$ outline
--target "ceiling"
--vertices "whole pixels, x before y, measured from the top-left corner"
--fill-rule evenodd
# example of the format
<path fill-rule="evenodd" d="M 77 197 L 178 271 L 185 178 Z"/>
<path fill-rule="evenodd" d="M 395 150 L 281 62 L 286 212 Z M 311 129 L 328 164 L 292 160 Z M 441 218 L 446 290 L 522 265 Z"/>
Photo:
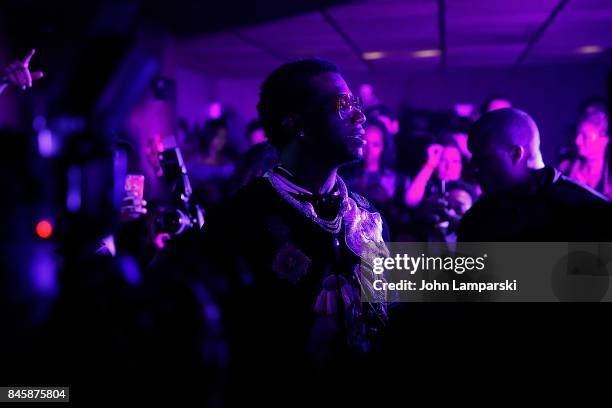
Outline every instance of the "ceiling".
<path fill-rule="evenodd" d="M 215 75 L 250 78 L 261 77 L 283 62 L 298 58 L 316 55 L 329 59 L 342 67 L 344 71 L 365 72 L 414 72 L 480 66 L 511 66 L 609 59 L 612 46 L 612 0 L 365 0 L 324 8 L 319 10 L 260 24 L 179 40 L 177 57 L 179 64 Z"/>

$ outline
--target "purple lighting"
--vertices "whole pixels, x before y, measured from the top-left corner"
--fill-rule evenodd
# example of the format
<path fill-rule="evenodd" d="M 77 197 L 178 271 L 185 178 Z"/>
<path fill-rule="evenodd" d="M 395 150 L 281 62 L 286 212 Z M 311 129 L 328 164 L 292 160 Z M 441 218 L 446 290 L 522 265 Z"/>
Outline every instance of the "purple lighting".
<path fill-rule="evenodd" d="M 57 274 L 57 265 L 53 255 L 54 251 L 53 247 L 49 245 L 37 245 L 33 248 L 34 252 L 31 257 L 30 266 L 30 276 L 33 292 L 43 296 L 52 296 L 56 294 L 58 289 Z"/>

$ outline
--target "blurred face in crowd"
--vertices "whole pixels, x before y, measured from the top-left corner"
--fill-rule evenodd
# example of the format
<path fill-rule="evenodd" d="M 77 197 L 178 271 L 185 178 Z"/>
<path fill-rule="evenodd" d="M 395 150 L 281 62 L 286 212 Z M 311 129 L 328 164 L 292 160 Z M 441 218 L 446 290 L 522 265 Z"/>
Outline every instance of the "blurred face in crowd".
<path fill-rule="evenodd" d="M 155 136 L 146 139 L 145 145 L 143 149 L 147 164 L 154 174 L 161 175 L 161 168 L 158 156 L 164 149 L 161 139 L 161 136 L 158 134 L 153 135 Z"/>
<path fill-rule="evenodd" d="M 589 159 L 595 159 L 604 157 L 609 138 L 603 131 L 603 129 L 595 124 L 588 121 L 584 121 L 579 125 L 576 140 L 575 138 L 575 143 L 578 150 L 578 154 L 582 157 Z"/>
<path fill-rule="evenodd" d="M 251 146 L 267 141 L 264 130 L 260 128 L 253 130 L 249 135 L 249 139 Z"/>
<path fill-rule="evenodd" d="M 210 147 L 211 154 L 212 153 L 216 154 L 220 152 L 221 152 L 225 145 L 227 141 L 227 129 L 222 127 L 217 130 L 217 131 L 211 142 Z"/>
<path fill-rule="evenodd" d="M 355 107 L 353 94 L 340 74 L 336 73 L 324 73 L 313 78 L 310 83 L 312 91 L 311 106 L 304 115 L 303 126 L 304 134 L 303 143 L 309 146 L 310 151 L 321 151 L 321 157 L 339 165 L 363 158 L 365 144 L 363 123 L 365 122 L 365 115 Z"/>
<path fill-rule="evenodd" d="M 364 149 L 364 159 L 367 164 L 375 163 L 379 163 L 382 153 L 384 149 L 384 136 L 382 131 L 376 126 L 371 126 L 366 129 L 365 138 L 367 143 Z"/>
<path fill-rule="evenodd" d="M 359 89 L 359 94 L 363 99 L 365 106 L 369 106 L 373 105 L 377 103 L 377 99 L 374 93 L 374 91 L 372 85 L 366 83 L 361 85 Z"/>
<path fill-rule="evenodd" d="M 509 108 L 513 107 L 512 106 L 511 102 L 505 99 L 493 99 L 489 104 L 487 111 L 488 112 L 494 111 L 500 109 Z"/>
<path fill-rule="evenodd" d="M 472 207 L 473 203 L 472 196 L 465 190 L 458 188 L 449 191 L 448 199 L 450 208 L 454 210 L 457 215 L 462 216 Z"/>
<path fill-rule="evenodd" d="M 462 168 L 462 158 L 459 149 L 453 146 L 446 146 L 443 150 L 437 170 L 439 180 L 452 181 L 458 180 L 461 178 Z"/>

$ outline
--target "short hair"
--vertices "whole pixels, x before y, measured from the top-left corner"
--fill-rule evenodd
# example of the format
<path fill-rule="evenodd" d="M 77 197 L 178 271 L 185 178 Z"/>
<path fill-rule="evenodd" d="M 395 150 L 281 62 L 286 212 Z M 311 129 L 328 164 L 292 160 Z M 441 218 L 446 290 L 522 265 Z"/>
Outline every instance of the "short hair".
<path fill-rule="evenodd" d="M 259 101 L 257 105 L 258 115 L 267 138 L 277 148 L 283 148 L 291 139 L 286 136 L 282 126 L 283 119 L 289 115 L 303 112 L 312 98 L 311 80 L 318 75 L 326 73 L 340 73 L 339 68 L 331 62 L 318 58 L 307 58 L 284 64 L 271 73 L 261 85 Z"/>
<path fill-rule="evenodd" d="M 514 108 L 505 108 L 489 112 L 475 122 L 468 137 L 468 145 L 475 147 L 474 143 L 478 146 L 485 146 L 493 143 L 505 145 L 513 145 L 517 144 L 527 148 L 528 160 L 537 160 L 538 165 L 541 163 L 540 140 L 539 131 L 535 122 L 531 116 L 521 110 Z M 476 152 L 470 148 L 474 154 Z"/>

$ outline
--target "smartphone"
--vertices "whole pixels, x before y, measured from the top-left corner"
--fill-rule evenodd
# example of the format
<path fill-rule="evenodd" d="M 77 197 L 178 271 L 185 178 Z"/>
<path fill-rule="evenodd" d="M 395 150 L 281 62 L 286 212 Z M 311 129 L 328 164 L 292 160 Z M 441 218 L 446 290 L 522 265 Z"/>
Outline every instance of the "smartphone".
<path fill-rule="evenodd" d="M 133 193 L 142 202 L 144 191 L 144 186 L 145 176 L 137 174 L 127 174 L 125 182 L 125 191 L 128 193 Z"/>

